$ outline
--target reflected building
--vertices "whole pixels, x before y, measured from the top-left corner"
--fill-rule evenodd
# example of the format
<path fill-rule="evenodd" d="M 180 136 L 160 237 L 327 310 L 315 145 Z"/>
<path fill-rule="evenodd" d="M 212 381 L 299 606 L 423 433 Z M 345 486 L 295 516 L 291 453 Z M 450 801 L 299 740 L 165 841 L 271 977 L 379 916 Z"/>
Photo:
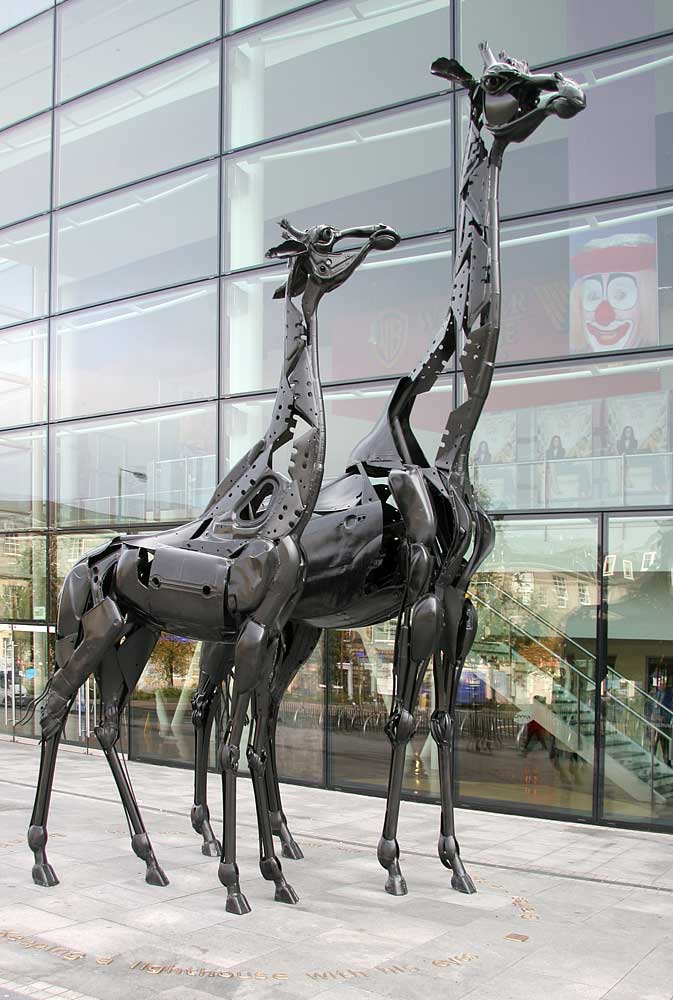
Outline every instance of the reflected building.
<path fill-rule="evenodd" d="M 273 294 L 283 271 L 263 258 L 285 214 L 298 226 L 378 217 L 403 233 L 403 243 L 383 259 L 370 258 L 321 315 L 321 361 L 328 429 L 327 478 L 341 474 L 353 445 L 370 429 L 397 377 L 414 366 L 445 316 L 454 247 L 457 147 L 466 125 L 467 98 L 427 72 L 434 57 L 452 53 L 474 71 L 481 34 L 540 69 L 561 68 L 587 89 L 588 111 L 569 125 L 556 118 L 527 145 L 510 149 L 502 181 L 503 330 L 493 388 L 474 439 L 472 478 L 497 524 L 496 548 L 472 585 L 481 628 L 462 679 L 457 706 L 458 794 L 463 806 L 673 830 L 673 159 L 673 6 L 654 0 L 512 0 L 506 6 L 475 0 L 154 0 L 149 6 L 113 0 L 7 0 L 0 10 L 0 735 L 9 739 L 24 705 L 44 687 L 51 659 L 58 587 L 80 555 L 118 532 L 182 523 L 201 511 L 215 484 L 267 426 L 283 345 Z M 285 780 L 384 794 L 390 753 L 383 729 L 391 705 L 394 622 L 327 634 L 295 680 L 281 708 L 277 754 Z M 197 681 L 197 646 L 164 635 L 143 677 L 124 730 L 125 749 L 136 759 L 192 765 L 190 699 Z M 405 794 L 432 799 L 438 794 L 437 761 L 429 730 L 434 694 L 430 675 L 423 686 L 405 777 Z M 455 369 L 418 402 L 414 430 L 430 454 L 465 387 Z M 65 728 L 68 742 L 93 747 L 98 705 L 92 682 L 81 693 Z"/>

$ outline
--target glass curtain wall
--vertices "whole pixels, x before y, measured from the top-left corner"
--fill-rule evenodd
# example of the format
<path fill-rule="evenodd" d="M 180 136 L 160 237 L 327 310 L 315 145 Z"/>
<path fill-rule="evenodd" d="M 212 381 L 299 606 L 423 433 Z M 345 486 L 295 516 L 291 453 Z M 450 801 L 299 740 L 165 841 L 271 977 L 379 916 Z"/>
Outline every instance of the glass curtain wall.
<path fill-rule="evenodd" d="M 395 252 L 369 259 L 349 283 L 321 305 L 321 360 L 328 424 L 327 478 L 343 472 L 353 445 L 371 427 L 398 377 L 413 368 L 445 316 L 450 290 L 460 139 L 466 124 L 466 99 L 427 71 L 434 57 L 451 54 L 475 72 L 485 22 L 493 43 L 545 70 L 561 69 L 585 83 L 590 110 L 570 124 L 555 120 L 507 155 L 502 186 L 503 318 L 494 388 L 474 439 L 471 474 L 483 502 L 497 517 L 497 547 L 471 587 L 482 625 L 460 688 L 458 792 L 464 804 L 623 823 L 672 826 L 668 789 L 670 742 L 667 614 L 644 632 L 653 607 L 665 609 L 669 584 L 666 509 L 673 500 L 671 373 L 673 360 L 673 7 L 662 0 L 597 0 L 590 8 L 573 0 L 517 0 L 502 10 L 485 0 L 146 0 L 5 0 L 0 18 L 0 735 L 35 735 L 35 721 L 16 731 L 13 725 L 44 684 L 52 653 L 58 586 L 82 553 L 118 532 L 179 524 L 201 511 L 216 482 L 265 429 L 282 355 L 282 309 L 272 297 L 284 271 L 263 257 L 285 215 L 296 225 L 389 223 L 404 236 Z M 389 749 L 382 729 L 390 708 L 394 622 L 325 635 L 293 682 L 279 714 L 280 771 L 288 779 L 384 793 Z M 163 635 L 134 696 L 130 724 L 132 754 L 189 766 L 193 754 L 189 702 L 197 679 L 198 645 Z M 436 758 L 428 727 L 435 695 L 427 678 L 404 774 L 406 794 L 437 797 Z M 454 368 L 415 409 L 415 431 L 432 456 L 452 406 L 463 399 L 463 382 Z M 70 741 L 93 746 L 98 706 L 92 683 L 75 703 L 65 734 Z"/>

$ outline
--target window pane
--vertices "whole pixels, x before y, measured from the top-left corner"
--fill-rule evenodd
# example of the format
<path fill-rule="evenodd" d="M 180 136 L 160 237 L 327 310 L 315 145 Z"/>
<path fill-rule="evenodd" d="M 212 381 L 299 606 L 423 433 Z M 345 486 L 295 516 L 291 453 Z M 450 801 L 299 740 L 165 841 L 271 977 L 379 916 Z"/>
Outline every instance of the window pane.
<path fill-rule="evenodd" d="M 369 433 L 383 410 L 393 388 L 393 384 L 376 384 L 326 390 L 324 395 L 327 432 L 327 451 L 325 465 L 325 479 L 334 479 L 344 472 L 351 452 L 357 443 Z M 221 405 L 222 470 L 229 470 L 265 432 L 271 418 L 274 396 L 249 399 L 226 400 Z M 445 379 L 430 393 L 419 397 L 413 415 L 412 426 L 419 442 L 430 458 L 434 457 L 452 405 L 452 385 Z M 285 472 L 291 449 L 289 444 L 277 452 L 279 471 Z"/>
<path fill-rule="evenodd" d="M 193 161 L 204 159 L 218 151 L 218 98 L 220 45 L 216 44 L 69 104 L 56 111 L 55 132 L 56 182 L 56 203 L 66 203 Z"/>
<path fill-rule="evenodd" d="M 48 330 L 46 322 L 32 325 L 25 325 L 0 332 L 0 427 L 10 427 L 17 424 L 25 424 L 46 420 L 46 367 Z"/>
<path fill-rule="evenodd" d="M 27 117 L 50 106 L 52 102 L 52 87 L 53 13 L 48 12 L 0 37 L 0 127 Z"/>
<path fill-rule="evenodd" d="M 320 784 L 324 784 L 324 639 L 322 637 L 289 686 L 280 708 L 275 744 L 279 775 L 284 779 L 307 781 Z"/>
<path fill-rule="evenodd" d="M 1 530 L 22 529 L 43 526 L 46 522 L 46 429 L 38 429 L 13 431 L 0 433 L 0 526 Z"/>
<path fill-rule="evenodd" d="M 354 3 L 330 4 L 232 38 L 226 43 L 227 59 L 226 83 L 228 91 L 225 125 L 228 147 L 238 147 L 264 138 L 295 131 L 447 88 L 445 82 L 430 74 L 429 67 L 443 38 L 447 52 L 450 46 L 450 10 L 448 0 L 385 0 L 360 0 Z M 310 79 L 339 81 L 337 85 L 310 86 Z M 374 45 L 385 55 L 380 59 L 371 59 Z M 409 58 L 409 38 L 413 38 L 413 59 Z"/>
<path fill-rule="evenodd" d="M 503 300 L 498 362 L 503 362 L 569 354 L 614 352 L 673 343 L 673 204 L 669 199 L 599 212 L 593 211 L 558 217 L 540 223 L 511 224 L 502 228 L 502 273 Z"/>
<path fill-rule="evenodd" d="M 56 310 L 73 308 L 214 274 L 217 270 L 217 164 L 210 164 L 182 172 L 56 213 L 54 298 Z"/>
<path fill-rule="evenodd" d="M 673 357 L 651 357 L 618 362 L 597 363 L 496 374 L 487 404 L 475 432 L 471 458 L 473 480 L 487 508 L 504 510 L 671 504 L 672 495 L 672 455 L 669 435 Z"/>
<path fill-rule="evenodd" d="M 64 316 L 52 322 L 52 403 L 54 418 L 70 417 L 188 400 L 217 394 L 217 288 L 215 283 L 194 285 Z"/>
<path fill-rule="evenodd" d="M 479 632 L 463 671 L 457 699 L 457 763 L 460 795 L 473 800 L 513 804 L 520 808 L 591 815 L 593 778 L 597 580 L 597 525 L 594 518 L 550 520 L 514 520 L 498 523 L 494 550 L 469 587 L 479 615 Z"/>
<path fill-rule="evenodd" d="M 191 699 L 198 687 L 201 644 L 168 634 L 162 634 L 133 693 L 131 720 L 134 756 L 164 762 L 169 761 L 194 766 L 194 732 L 191 717 Z M 212 727 L 211 746 L 215 738 L 216 725 Z"/>
<path fill-rule="evenodd" d="M 193 408 L 175 408 L 156 413 L 134 414 L 52 427 L 53 467 L 53 495 L 56 503 L 55 520 L 58 525 L 149 522 L 189 519 L 200 513 L 211 496 L 216 476 L 216 432 L 215 405 L 211 404 Z"/>
<path fill-rule="evenodd" d="M 673 186 L 673 156 L 671 152 L 671 116 L 673 112 L 673 45 L 669 42 L 626 54 L 622 52 L 564 67 L 562 71 L 586 87 L 588 111 L 569 122 L 554 118 L 545 122 L 528 142 L 507 149 L 502 178 L 502 214 L 519 214 L 663 188 Z"/>
<path fill-rule="evenodd" d="M 277 222 L 286 215 L 295 226 L 306 227 L 323 222 L 343 227 L 380 221 L 407 235 L 446 229 L 452 225 L 450 105 L 444 98 L 399 114 L 372 117 L 341 128 L 325 131 L 298 140 L 270 145 L 257 152 L 227 158 L 225 197 L 229 222 L 225 229 L 225 259 L 230 270 L 263 262 L 265 250 L 279 241 Z"/>
<path fill-rule="evenodd" d="M 48 308 L 49 230 L 49 220 L 45 217 L 0 231 L 0 325 L 5 326 L 47 314 Z"/>
<path fill-rule="evenodd" d="M 670 824 L 673 819 L 673 769 L 671 765 L 671 740 L 673 732 L 673 557 L 673 517 L 626 518 L 612 517 L 609 521 L 604 569 L 608 599 L 608 672 L 602 695 L 605 735 L 603 751 L 604 795 L 603 808 L 606 818 L 625 821 Z"/>
<path fill-rule="evenodd" d="M 53 6 L 53 0 L 4 0 L 0 13 L 0 31 L 4 31 Z"/>
<path fill-rule="evenodd" d="M 49 183 L 51 138 L 51 115 L 47 114 L 0 133 L 0 224 L 5 224 L 14 220 L 27 217 L 49 209 L 50 198 Z"/>
<path fill-rule="evenodd" d="M 514 0 L 506 5 L 495 4 L 488 0 L 465 0 L 461 5 L 461 46 L 463 63 L 474 72 L 481 62 L 476 46 L 484 37 L 484 25 L 488 24 L 488 37 L 496 41 L 498 50 L 503 48 L 511 55 L 526 60 L 532 65 L 611 46 L 673 28 L 673 7 L 665 0 L 642 0 L 638 4 L 627 0 L 596 0 L 588 6 L 567 0 L 541 3 L 537 0 Z"/>
<path fill-rule="evenodd" d="M 227 0 L 225 7 L 228 30 L 233 30 L 282 13 L 300 8 L 314 2 L 312 0 L 275 0 Z"/>
<path fill-rule="evenodd" d="M 46 620 L 46 536 L 4 535 L 0 537 L 0 619 L 4 621 L 20 619 Z M 2 692 L 2 682 L 0 678 L 0 695 Z"/>
<path fill-rule="evenodd" d="M 325 382 L 402 373 L 412 369 L 422 356 L 445 317 L 450 290 L 451 254 L 449 241 L 445 238 L 404 244 L 393 251 L 382 254 L 372 253 L 345 284 L 321 301 L 319 315 L 319 341 L 321 377 Z M 223 280 L 223 314 L 222 385 L 225 393 L 239 393 L 276 388 L 283 358 L 284 304 L 272 298 L 273 292 L 286 278 L 286 269 L 272 268 Z"/>
<path fill-rule="evenodd" d="M 141 3 L 129 3 L 124 0 L 69 0 L 57 12 L 57 96 L 61 101 L 159 61 L 219 35 L 220 0 L 145 0 Z"/>
<path fill-rule="evenodd" d="M 12 736 L 40 738 L 41 734 L 39 711 L 19 729 L 14 730 L 13 723 L 19 721 L 33 699 L 41 694 L 46 685 L 49 673 L 48 640 L 47 627 L 43 625 L 30 627 L 25 625 L 14 627 L 3 623 L 0 627 L 0 648 L 3 652 L 3 659 L 0 665 L 0 731 Z"/>
<path fill-rule="evenodd" d="M 331 775 L 337 786 L 385 794 L 390 766 L 391 747 L 384 730 L 393 700 L 393 663 L 396 621 L 389 621 L 378 625 L 349 629 L 328 631 L 326 639 L 329 651 L 329 746 Z M 403 789 L 406 794 L 439 795 L 438 771 L 436 765 L 436 755 L 430 734 L 430 720 L 434 706 L 432 672 L 430 668 L 421 686 L 415 713 L 416 729 L 408 744 L 403 777 Z"/>

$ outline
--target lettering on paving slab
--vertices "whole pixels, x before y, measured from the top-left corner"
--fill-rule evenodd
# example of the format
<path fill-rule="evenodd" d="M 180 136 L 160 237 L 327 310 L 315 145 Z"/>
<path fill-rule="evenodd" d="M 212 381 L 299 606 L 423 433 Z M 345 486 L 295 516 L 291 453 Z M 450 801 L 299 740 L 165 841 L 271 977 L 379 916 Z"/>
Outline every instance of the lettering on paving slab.
<path fill-rule="evenodd" d="M 526 898 L 518 896 L 512 897 L 512 902 L 515 907 L 519 909 L 521 918 L 528 920 L 538 920 L 539 918 L 537 912 Z"/>
<path fill-rule="evenodd" d="M 53 944 L 47 941 L 43 941 L 15 930 L 10 929 L 0 928 L 0 939 L 3 939 L 14 942 L 27 949 L 32 949 L 42 951 L 60 958 L 66 961 L 77 961 L 85 958 L 85 953 L 70 949 L 70 948 Z"/>
<path fill-rule="evenodd" d="M 182 967 L 174 965 L 159 965 L 139 960 L 129 965 L 132 970 L 141 971 L 151 975 L 184 975 L 202 978 L 215 978 L 262 981 L 267 980 L 287 980 L 289 977 L 287 973 L 279 972 L 268 973 L 260 971 L 253 972 L 239 971 L 231 971 L 189 967 Z"/>

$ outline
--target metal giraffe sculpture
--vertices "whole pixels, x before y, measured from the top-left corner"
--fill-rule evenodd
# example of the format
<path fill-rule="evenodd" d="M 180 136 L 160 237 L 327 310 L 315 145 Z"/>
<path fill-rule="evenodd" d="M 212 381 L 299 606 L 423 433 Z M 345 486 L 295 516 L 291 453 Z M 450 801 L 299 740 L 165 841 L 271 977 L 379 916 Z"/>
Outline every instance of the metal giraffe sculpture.
<path fill-rule="evenodd" d="M 27 840 L 34 853 L 33 881 L 49 887 L 58 881 L 46 855 L 48 811 L 59 739 L 78 688 L 92 673 L 96 678 L 103 704 L 102 722 L 95 733 L 108 760 L 132 830 L 132 849 L 147 864 L 146 881 L 163 886 L 168 880 L 158 864 L 118 751 L 120 717 L 162 630 L 193 639 L 214 641 L 232 653 L 235 670 L 230 718 L 219 754 L 223 775 L 224 844 L 218 876 L 227 889 L 226 910 L 242 914 L 250 908 L 240 890 L 236 853 L 236 782 L 242 730 L 251 700 L 253 723 L 247 752 L 259 816 L 260 866 L 263 877 L 275 883 L 275 899 L 294 903 L 297 897 L 285 879 L 274 850 L 264 770 L 269 691 L 276 664 L 285 654 L 283 633 L 304 584 L 306 562 L 300 539 L 312 515 L 322 482 L 325 445 L 324 409 L 318 366 L 317 309 L 323 295 L 340 286 L 373 249 L 390 249 L 400 240 L 396 233 L 382 225 L 340 231 L 324 225 L 303 232 L 281 222 L 286 239 L 267 256 L 289 260 L 289 276 L 282 292 L 285 299 L 285 354 L 278 391 L 268 431 L 221 482 L 204 513 L 192 523 L 156 534 L 122 535 L 86 555 L 68 574 L 58 600 L 56 666 L 41 714 L 42 750 L 36 798 Z M 274 453 L 290 440 L 294 444 L 287 477 L 273 469 Z M 336 250 L 337 242 L 347 238 L 352 249 Z M 301 310 L 292 301 L 301 295 Z M 298 421 L 307 428 L 300 434 Z"/>
<path fill-rule="evenodd" d="M 399 896 L 408 891 L 399 866 L 397 830 L 406 748 L 415 728 L 414 712 L 423 679 L 432 660 L 436 702 L 430 728 L 439 756 L 441 823 L 438 850 L 442 863 L 452 870 L 452 887 L 467 894 L 476 890 L 462 863 L 454 828 L 452 779 L 453 719 L 460 672 L 476 635 L 477 613 L 466 593 L 471 578 L 493 547 L 493 525 L 475 498 L 467 469 L 470 442 L 491 384 L 500 324 L 500 288 L 498 216 L 498 183 L 503 154 L 509 143 L 524 141 L 551 114 L 568 119 L 586 107 L 582 89 L 560 74 L 530 74 L 528 66 L 501 53 L 497 60 L 486 43 L 481 46 L 485 73 L 476 81 L 455 60 L 437 59 L 431 71 L 467 88 L 470 101 L 470 124 L 462 166 L 456 260 L 447 322 L 414 372 L 400 379 L 376 427 L 353 451 L 345 475 L 323 489 L 303 538 L 308 562 L 306 583 L 286 629 L 285 656 L 276 669 L 269 708 L 267 781 L 272 828 L 280 838 L 284 857 L 303 857 L 290 832 L 281 804 L 273 742 L 279 706 L 287 686 L 315 647 L 322 628 L 371 625 L 398 616 L 394 663 L 394 695 L 386 731 L 392 747 L 386 814 L 377 859 L 388 872 L 386 891 Z M 193 702 L 197 745 L 193 825 L 203 836 L 204 854 L 218 849 L 209 824 L 205 793 L 208 736 L 217 687 L 234 665 L 226 650 L 208 644 L 202 652 L 199 687 Z M 464 342 L 460 357 L 468 399 L 450 414 L 435 461 L 429 464 L 409 424 L 416 397 L 430 390 L 447 367 L 460 337 Z M 485 126 L 493 139 L 487 151 L 482 133 Z"/>

